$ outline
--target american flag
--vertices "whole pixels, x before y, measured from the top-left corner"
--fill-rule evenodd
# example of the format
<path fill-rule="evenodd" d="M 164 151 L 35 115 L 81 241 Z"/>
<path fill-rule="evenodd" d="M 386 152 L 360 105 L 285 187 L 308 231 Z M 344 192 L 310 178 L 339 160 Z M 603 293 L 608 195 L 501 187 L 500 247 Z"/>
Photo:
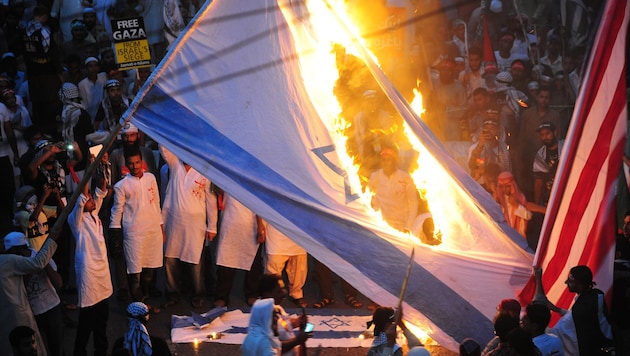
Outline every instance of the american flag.
<path fill-rule="evenodd" d="M 543 267 L 543 286 L 550 301 L 562 308 L 569 308 L 575 295 L 569 292 L 564 283 L 572 266 L 587 265 L 592 269 L 597 287 L 605 292 L 609 298 L 612 287 L 616 229 L 614 205 L 615 201 L 615 183 L 617 179 L 625 143 L 627 117 L 625 63 L 626 59 L 626 41 L 630 4 L 627 0 L 613 0 L 606 3 L 589 59 L 565 144 L 544 223 L 533 265 Z M 536 288 L 532 277 L 520 294 L 521 303 L 526 304 L 532 300 Z"/>

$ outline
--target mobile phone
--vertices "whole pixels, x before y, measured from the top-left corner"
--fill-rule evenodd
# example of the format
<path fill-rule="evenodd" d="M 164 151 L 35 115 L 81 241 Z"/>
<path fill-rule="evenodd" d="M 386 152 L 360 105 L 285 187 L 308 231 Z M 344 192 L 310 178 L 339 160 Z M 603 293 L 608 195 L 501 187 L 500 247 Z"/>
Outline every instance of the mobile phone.
<path fill-rule="evenodd" d="M 304 332 L 308 333 L 313 332 L 314 328 L 314 324 L 313 324 L 309 322 L 307 322 L 304 329 Z"/>

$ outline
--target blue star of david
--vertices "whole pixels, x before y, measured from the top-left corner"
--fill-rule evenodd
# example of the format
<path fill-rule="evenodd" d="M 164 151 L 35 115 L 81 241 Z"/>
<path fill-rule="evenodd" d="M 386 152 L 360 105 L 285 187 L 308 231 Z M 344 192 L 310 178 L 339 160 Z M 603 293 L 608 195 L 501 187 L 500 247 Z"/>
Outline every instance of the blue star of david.
<path fill-rule="evenodd" d="M 345 170 L 339 167 L 326 157 L 326 154 L 335 151 L 335 145 L 330 145 L 312 149 L 316 156 L 322 160 L 331 170 L 340 176 L 344 179 L 345 198 L 347 204 L 359 198 L 359 194 L 353 194 L 351 188 L 347 174 Z"/>
<path fill-rule="evenodd" d="M 342 320 L 337 317 L 333 317 L 333 318 L 326 320 L 321 321 L 319 325 L 325 325 L 331 328 L 331 329 L 335 329 L 342 326 L 350 326 L 350 323 L 346 321 Z"/>

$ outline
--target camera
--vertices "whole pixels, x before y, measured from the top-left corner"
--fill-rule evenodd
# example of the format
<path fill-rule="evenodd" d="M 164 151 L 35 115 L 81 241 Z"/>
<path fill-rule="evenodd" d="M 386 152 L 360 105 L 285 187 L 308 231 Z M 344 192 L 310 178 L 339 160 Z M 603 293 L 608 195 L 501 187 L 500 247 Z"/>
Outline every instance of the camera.
<path fill-rule="evenodd" d="M 63 142 L 58 142 L 54 144 L 57 147 L 61 150 L 65 150 L 70 151 L 74 150 L 74 147 L 72 143 L 65 144 L 67 143 Z"/>

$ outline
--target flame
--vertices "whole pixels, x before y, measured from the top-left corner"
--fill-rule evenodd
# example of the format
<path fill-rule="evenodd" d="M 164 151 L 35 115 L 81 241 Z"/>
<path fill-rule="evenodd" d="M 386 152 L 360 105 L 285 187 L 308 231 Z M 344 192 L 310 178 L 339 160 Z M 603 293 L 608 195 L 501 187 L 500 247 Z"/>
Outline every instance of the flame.
<path fill-rule="evenodd" d="M 422 95 L 418 88 L 413 88 L 414 99 L 412 101 L 410 105 L 411 107 L 418 116 L 421 117 L 425 110 L 423 106 L 423 100 Z M 419 87 L 420 83 L 418 80 L 417 87 L 418 85 Z"/>
<path fill-rule="evenodd" d="M 289 2 L 280 7 L 295 38 L 294 44 L 300 56 L 299 61 L 304 82 L 315 108 L 327 127 L 336 148 L 340 164 L 347 174 L 347 178 L 353 192 L 357 192 L 360 201 L 372 222 L 392 235 L 411 242 L 419 243 L 418 239 L 394 229 L 385 222 L 380 214 L 371 208 L 372 193 L 366 188 L 361 179 L 362 174 L 357 155 L 353 156 L 348 150 L 349 132 L 353 130 L 350 118 L 345 118 L 342 106 L 334 93 L 340 78 L 340 71 L 354 64 L 351 57 L 360 58 L 355 49 L 353 37 L 346 34 L 348 30 L 364 44 L 365 40 L 360 39 L 359 32 L 347 15 L 342 0 L 328 1 L 315 0 L 304 3 L 309 15 L 309 27 L 305 29 L 299 18 L 295 16 L 296 11 Z M 449 231 L 446 219 L 447 213 L 439 203 L 444 197 L 428 187 L 442 187 L 445 178 L 435 172 L 445 172 L 418 140 L 404 121 L 400 120 L 402 124 L 374 130 L 373 134 L 391 135 L 397 132 L 403 133 L 406 138 L 399 143 L 401 151 L 420 153 L 414 165 L 421 168 L 413 171 L 411 175 L 419 191 L 427 198 L 436 226 L 436 230 L 446 235 Z M 411 104 L 419 116 L 424 112 L 421 93 L 415 88 L 416 99 Z M 429 340 L 427 333 L 420 327 L 409 324 L 410 329 L 423 341 Z M 330 20 L 331 10 L 339 21 Z M 317 43 L 328 45 L 310 46 L 313 40 Z M 376 61 L 374 55 L 370 53 L 371 57 Z"/>

